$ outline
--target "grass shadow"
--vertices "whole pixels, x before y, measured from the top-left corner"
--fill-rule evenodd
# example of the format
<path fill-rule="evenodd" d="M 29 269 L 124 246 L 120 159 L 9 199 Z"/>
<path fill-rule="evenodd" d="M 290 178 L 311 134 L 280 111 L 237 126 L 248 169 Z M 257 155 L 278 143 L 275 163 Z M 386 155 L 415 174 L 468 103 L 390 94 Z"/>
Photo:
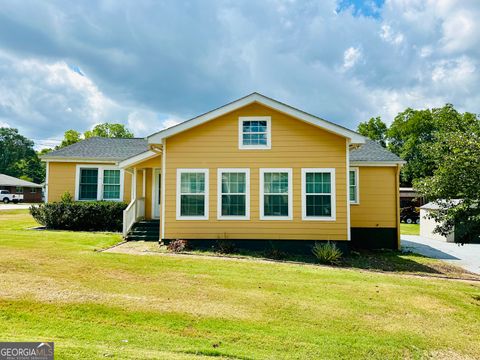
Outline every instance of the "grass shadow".
<path fill-rule="evenodd" d="M 429 274 L 442 274 L 443 272 L 432 266 L 428 262 L 430 259 L 421 255 L 412 253 L 393 250 L 370 250 L 358 249 L 356 250 L 352 250 L 349 255 L 343 258 L 341 266 L 346 267 L 377 271 L 394 272 L 422 273 Z"/>

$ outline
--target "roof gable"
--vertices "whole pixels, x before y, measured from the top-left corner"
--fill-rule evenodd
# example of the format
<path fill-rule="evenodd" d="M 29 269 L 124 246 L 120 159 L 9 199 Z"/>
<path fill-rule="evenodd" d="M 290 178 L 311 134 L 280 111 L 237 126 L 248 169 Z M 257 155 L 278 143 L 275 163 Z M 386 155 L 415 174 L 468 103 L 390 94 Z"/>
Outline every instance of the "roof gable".
<path fill-rule="evenodd" d="M 321 128 L 327 131 L 350 139 L 353 144 L 362 144 L 366 141 L 363 136 L 353 131 L 302 111 L 258 93 L 253 93 L 249 95 L 206 113 L 166 129 L 153 134 L 147 137 L 148 143 L 158 144 L 162 143 L 163 139 L 167 138 L 197 126 L 253 103 L 259 103 L 265 106 L 286 114 L 305 122 Z"/>

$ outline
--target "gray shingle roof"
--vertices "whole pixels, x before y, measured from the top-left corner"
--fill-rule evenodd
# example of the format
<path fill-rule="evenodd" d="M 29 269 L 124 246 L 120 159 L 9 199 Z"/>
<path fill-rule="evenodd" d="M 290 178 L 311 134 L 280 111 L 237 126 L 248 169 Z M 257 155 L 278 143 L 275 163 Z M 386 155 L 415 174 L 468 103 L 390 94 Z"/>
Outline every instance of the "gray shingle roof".
<path fill-rule="evenodd" d="M 146 139 L 142 138 L 133 138 L 129 139 L 123 138 L 110 138 L 92 137 L 66 147 L 45 154 L 42 158 L 46 160 L 53 158 L 93 159 L 104 160 L 120 161 L 144 152 L 148 150 L 148 144 Z"/>
<path fill-rule="evenodd" d="M 381 146 L 381 145 L 374 141 L 366 138 L 366 142 L 358 147 L 350 150 L 350 162 L 363 162 L 361 161 L 369 162 L 380 162 L 384 161 L 389 162 L 398 162 L 403 161 L 399 157 Z"/>
<path fill-rule="evenodd" d="M 0 186 L 14 186 L 29 187 L 33 187 L 38 188 L 42 187 L 41 185 L 28 181 L 13 177 L 8 175 L 2 174 L 0 174 Z"/>
<path fill-rule="evenodd" d="M 121 161 L 144 152 L 148 150 L 147 140 L 142 138 L 125 139 L 121 138 L 107 138 L 93 137 L 63 148 L 58 150 L 55 150 L 41 157 L 46 160 L 51 159 L 67 158 L 76 159 L 95 159 L 102 160 Z M 374 141 L 367 139 L 365 143 L 354 149 L 350 150 L 350 161 L 367 162 L 385 161 L 396 162 L 401 160 L 398 156 L 392 153 Z"/>

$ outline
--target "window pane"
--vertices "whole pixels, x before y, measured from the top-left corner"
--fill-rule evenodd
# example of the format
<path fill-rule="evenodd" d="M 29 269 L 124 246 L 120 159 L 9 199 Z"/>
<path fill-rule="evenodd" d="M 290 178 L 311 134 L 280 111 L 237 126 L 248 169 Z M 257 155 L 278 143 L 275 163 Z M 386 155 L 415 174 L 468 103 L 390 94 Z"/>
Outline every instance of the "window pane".
<path fill-rule="evenodd" d="M 306 216 L 331 216 L 331 195 L 306 195 Z"/>
<path fill-rule="evenodd" d="M 189 193 L 193 194 L 198 193 L 202 194 L 205 190 L 205 173 L 181 173 L 181 193 Z"/>
<path fill-rule="evenodd" d="M 268 194 L 269 193 L 273 193 L 284 194 L 288 193 L 288 173 L 284 172 L 285 173 L 264 173 L 264 193 Z"/>
<path fill-rule="evenodd" d="M 104 184 L 120 184 L 120 170 L 104 170 L 104 181 L 103 179 Z"/>
<path fill-rule="evenodd" d="M 98 187 L 97 189 L 98 179 L 98 169 L 80 169 L 79 200 L 97 200 L 97 193 Z"/>
<path fill-rule="evenodd" d="M 288 195 L 264 195 L 264 216 L 289 216 L 288 209 Z"/>
<path fill-rule="evenodd" d="M 350 184 L 351 186 L 355 185 L 355 171 L 351 171 L 349 172 L 350 176 Z"/>
<path fill-rule="evenodd" d="M 222 216 L 246 216 L 246 195 L 222 195 Z"/>
<path fill-rule="evenodd" d="M 204 216 L 205 212 L 205 207 L 204 203 L 205 197 L 204 195 L 181 195 L 181 207 L 180 212 L 181 216 Z"/>
<path fill-rule="evenodd" d="M 244 121 L 242 126 L 243 138 L 243 145 L 267 145 L 267 121 Z"/>
<path fill-rule="evenodd" d="M 355 202 L 356 202 L 356 186 L 350 186 L 350 201 Z"/>
<path fill-rule="evenodd" d="M 327 194 L 331 192 L 331 173 L 306 173 L 306 194 L 324 193 L 328 193 Z"/>

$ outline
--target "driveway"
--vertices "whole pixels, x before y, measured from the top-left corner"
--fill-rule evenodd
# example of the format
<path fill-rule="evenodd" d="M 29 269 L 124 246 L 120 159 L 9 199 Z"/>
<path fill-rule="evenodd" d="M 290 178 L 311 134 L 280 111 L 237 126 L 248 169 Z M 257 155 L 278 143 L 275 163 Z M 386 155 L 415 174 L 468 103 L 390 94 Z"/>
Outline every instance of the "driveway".
<path fill-rule="evenodd" d="M 5 210 L 10 210 L 23 209 L 27 209 L 32 205 L 30 204 L 15 204 L 11 203 L 7 204 L 0 203 L 0 211 Z"/>
<path fill-rule="evenodd" d="M 440 259 L 461 267 L 473 273 L 480 274 L 480 244 L 469 244 L 461 245 L 453 243 L 449 243 L 437 240 L 423 238 L 415 235 L 401 235 L 401 241 L 402 249 L 423 255 L 432 258 Z"/>

